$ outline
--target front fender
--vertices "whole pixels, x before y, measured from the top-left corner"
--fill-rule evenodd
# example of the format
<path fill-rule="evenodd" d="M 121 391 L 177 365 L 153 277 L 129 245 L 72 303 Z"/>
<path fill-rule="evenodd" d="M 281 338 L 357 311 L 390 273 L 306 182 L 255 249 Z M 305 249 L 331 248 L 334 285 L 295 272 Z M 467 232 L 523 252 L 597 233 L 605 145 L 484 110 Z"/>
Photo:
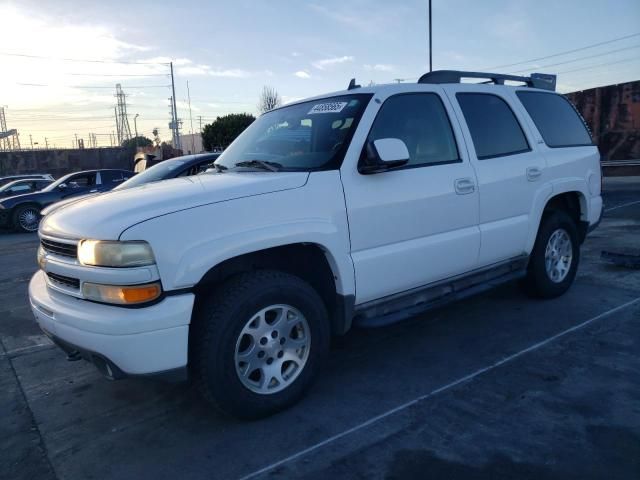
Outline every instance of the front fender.
<path fill-rule="evenodd" d="M 354 273 L 350 255 L 350 247 L 344 199 L 338 171 L 312 173 L 306 186 L 298 189 L 275 192 L 257 197 L 240 198 L 231 201 L 197 207 L 154 218 L 130 227 L 121 234 L 120 238 L 124 240 L 147 240 L 153 248 L 164 289 L 171 290 L 193 287 L 212 268 L 224 261 L 241 255 L 274 247 L 297 243 L 309 243 L 318 245 L 323 249 L 334 274 L 338 293 L 352 296 L 355 292 Z"/>

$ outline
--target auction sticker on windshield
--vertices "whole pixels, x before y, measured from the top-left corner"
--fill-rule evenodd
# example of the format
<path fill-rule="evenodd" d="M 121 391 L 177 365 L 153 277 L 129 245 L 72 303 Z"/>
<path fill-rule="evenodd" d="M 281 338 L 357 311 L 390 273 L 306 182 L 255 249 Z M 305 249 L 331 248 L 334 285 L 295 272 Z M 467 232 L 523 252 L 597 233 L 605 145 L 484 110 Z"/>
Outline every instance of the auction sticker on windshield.
<path fill-rule="evenodd" d="M 347 104 L 347 102 L 329 102 L 327 103 L 317 104 L 312 107 L 308 113 L 309 114 L 332 113 L 340 113 Z"/>

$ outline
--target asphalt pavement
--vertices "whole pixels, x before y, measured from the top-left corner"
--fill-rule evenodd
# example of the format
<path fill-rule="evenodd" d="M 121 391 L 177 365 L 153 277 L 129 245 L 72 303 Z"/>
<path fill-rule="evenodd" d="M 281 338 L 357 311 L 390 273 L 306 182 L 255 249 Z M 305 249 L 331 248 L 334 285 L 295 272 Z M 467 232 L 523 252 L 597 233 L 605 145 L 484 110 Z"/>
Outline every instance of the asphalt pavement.
<path fill-rule="evenodd" d="M 640 479 L 640 271 L 608 265 L 599 258 L 602 250 L 625 252 L 640 249 L 640 177 L 605 180 L 605 219 L 583 246 L 580 270 L 572 290 L 558 299 L 543 301 L 527 298 L 514 283 L 387 328 L 353 331 L 334 341 L 328 366 L 302 403 L 263 421 L 243 422 L 222 416 L 202 401 L 191 386 L 142 380 L 107 381 L 85 362 L 72 362 L 39 331 L 28 306 L 27 283 L 35 268 L 36 236 L 0 232 L 0 479 L 232 479 L 236 478 L 523 479 Z"/>

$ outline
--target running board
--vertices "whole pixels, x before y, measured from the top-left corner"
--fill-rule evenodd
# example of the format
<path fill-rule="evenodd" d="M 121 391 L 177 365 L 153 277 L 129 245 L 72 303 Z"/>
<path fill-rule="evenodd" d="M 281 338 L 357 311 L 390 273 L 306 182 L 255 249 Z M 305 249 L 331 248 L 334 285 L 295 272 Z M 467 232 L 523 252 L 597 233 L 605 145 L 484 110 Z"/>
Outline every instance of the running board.
<path fill-rule="evenodd" d="M 399 322 L 443 305 L 490 290 L 502 284 L 525 277 L 529 257 L 521 257 L 516 259 L 467 274 L 406 292 L 356 306 L 355 316 L 353 322 L 355 326 L 363 328 L 373 328 L 385 326 Z"/>

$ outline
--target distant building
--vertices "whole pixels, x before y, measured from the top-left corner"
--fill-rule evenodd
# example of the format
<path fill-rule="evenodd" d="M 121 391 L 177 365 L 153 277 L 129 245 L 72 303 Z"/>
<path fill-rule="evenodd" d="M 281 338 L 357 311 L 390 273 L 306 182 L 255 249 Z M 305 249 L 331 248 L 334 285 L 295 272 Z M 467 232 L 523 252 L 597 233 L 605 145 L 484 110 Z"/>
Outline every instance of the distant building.
<path fill-rule="evenodd" d="M 190 154 L 200 153 L 204 151 L 203 146 L 201 133 L 195 133 L 193 134 L 181 134 L 180 139 L 182 150 L 185 155 Z"/>
<path fill-rule="evenodd" d="M 640 159 L 640 80 L 631 82 L 601 87 L 570 93 L 566 95 L 575 105 L 584 118 L 591 130 L 594 140 L 598 145 L 604 160 L 633 160 Z"/>

